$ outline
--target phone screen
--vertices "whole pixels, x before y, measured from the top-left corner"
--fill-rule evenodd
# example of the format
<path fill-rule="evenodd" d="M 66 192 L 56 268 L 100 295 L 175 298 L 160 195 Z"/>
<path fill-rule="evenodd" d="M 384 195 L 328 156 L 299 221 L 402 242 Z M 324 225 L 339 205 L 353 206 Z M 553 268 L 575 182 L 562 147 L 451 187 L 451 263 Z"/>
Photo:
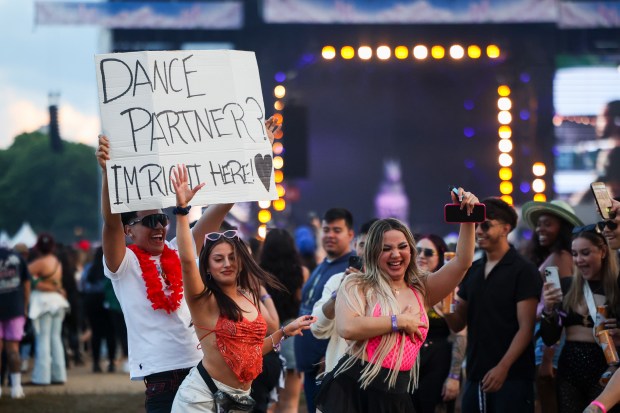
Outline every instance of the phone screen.
<path fill-rule="evenodd" d="M 611 197 L 609 193 L 607 188 L 603 182 L 595 182 L 591 184 L 591 188 L 599 210 L 600 215 L 604 219 L 611 219 L 610 212 L 612 205 Z"/>
<path fill-rule="evenodd" d="M 444 207 L 444 214 L 445 222 L 450 223 L 458 223 L 469 222 L 478 223 L 482 222 L 486 220 L 486 209 L 485 205 L 480 203 L 475 205 L 473 211 L 470 215 L 467 215 L 467 211 L 465 208 L 461 209 L 461 204 L 446 204 Z"/>

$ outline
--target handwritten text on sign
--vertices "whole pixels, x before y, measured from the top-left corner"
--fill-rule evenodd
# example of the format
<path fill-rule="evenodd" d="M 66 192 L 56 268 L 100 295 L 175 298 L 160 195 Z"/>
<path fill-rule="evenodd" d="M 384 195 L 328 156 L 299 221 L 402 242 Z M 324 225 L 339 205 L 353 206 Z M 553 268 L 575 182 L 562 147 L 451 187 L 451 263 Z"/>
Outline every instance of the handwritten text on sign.
<path fill-rule="evenodd" d="M 264 125 L 265 115 L 257 63 L 253 52 L 219 50 L 215 51 L 184 51 L 138 52 L 99 55 L 95 57 L 103 132 L 110 139 L 111 159 L 106 165 L 112 213 L 161 208 L 175 205 L 175 194 L 170 180 L 173 167 L 181 163 L 187 164 L 191 187 L 203 182 L 207 184 L 193 199 L 193 205 L 276 199 L 271 150 Z"/>

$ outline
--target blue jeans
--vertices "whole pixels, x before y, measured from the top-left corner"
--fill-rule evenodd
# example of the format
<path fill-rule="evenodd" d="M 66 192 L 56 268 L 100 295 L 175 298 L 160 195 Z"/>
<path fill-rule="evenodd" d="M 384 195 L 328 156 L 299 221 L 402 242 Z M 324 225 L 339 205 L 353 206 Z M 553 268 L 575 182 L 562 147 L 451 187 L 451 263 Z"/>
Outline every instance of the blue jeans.
<path fill-rule="evenodd" d="M 64 348 L 62 342 L 62 324 L 65 314 L 65 310 L 59 310 L 54 313 L 45 313 L 36 319 L 32 320 L 35 333 L 35 361 L 32 376 L 32 382 L 38 384 L 63 383 L 67 381 Z"/>
<path fill-rule="evenodd" d="M 462 400 L 462 406 L 461 411 L 464 413 L 534 413 L 534 380 L 506 380 L 501 388 L 497 392 L 489 393 L 482 393 L 483 397 L 482 403 L 480 403 L 479 396 L 480 392 L 479 390 L 480 382 L 467 380 Z M 483 408 L 479 408 L 482 404 Z"/>

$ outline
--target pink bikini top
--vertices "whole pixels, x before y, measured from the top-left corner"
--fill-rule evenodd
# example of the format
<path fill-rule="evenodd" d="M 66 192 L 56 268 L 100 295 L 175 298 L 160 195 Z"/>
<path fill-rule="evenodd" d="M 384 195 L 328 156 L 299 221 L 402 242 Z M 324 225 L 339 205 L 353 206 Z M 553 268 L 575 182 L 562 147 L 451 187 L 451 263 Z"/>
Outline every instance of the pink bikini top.
<path fill-rule="evenodd" d="M 403 352 L 403 359 L 400 367 L 400 371 L 405 371 L 409 370 L 413 367 L 421 347 L 425 341 L 428 331 L 428 327 L 420 327 L 419 329 L 422 334 L 422 339 L 416 338 L 414 342 L 409 335 L 405 336 L 405 342 Z M 399 333 L 396 344 L 383 361 L 382 367 L 392 369 L 395 365 L 403 335 Z M 373 357 L 380 343 L 382 336 L 377 336 L 368 340 L 367 349 L 367 357 L 370 362 L 374 362 Z M 410 286 L 415 295 L 419 305 L 421 313 L 421 321 L 427 324 L 427 316 L 416 290 Z M 373 317 L 377 317 L 381 316 L 381 309 L 378 302 L 373 311 Z"/>

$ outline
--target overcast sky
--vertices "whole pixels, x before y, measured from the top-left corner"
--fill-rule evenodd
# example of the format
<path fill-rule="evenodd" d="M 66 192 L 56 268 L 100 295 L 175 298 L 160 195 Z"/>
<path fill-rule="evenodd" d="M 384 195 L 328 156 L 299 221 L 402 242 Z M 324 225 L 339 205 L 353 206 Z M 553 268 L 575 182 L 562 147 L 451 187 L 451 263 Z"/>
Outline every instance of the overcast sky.
<path fill-rule="evenodd" d="M 83 142 L 94 146 L 99 129 L 99 113 L 97 103 L 97 91 L 93 56 L 100 51 L 100 30 L 86 26 L 34 26 L 34 0 L 0 0 L 0 36 L 2 48 L 0 55 L 0 149 L 8 147 L 19 133 L 33 131 L 48 123 L 48 92 L 60 92 L 60 132 L 64 139 Z"/>

